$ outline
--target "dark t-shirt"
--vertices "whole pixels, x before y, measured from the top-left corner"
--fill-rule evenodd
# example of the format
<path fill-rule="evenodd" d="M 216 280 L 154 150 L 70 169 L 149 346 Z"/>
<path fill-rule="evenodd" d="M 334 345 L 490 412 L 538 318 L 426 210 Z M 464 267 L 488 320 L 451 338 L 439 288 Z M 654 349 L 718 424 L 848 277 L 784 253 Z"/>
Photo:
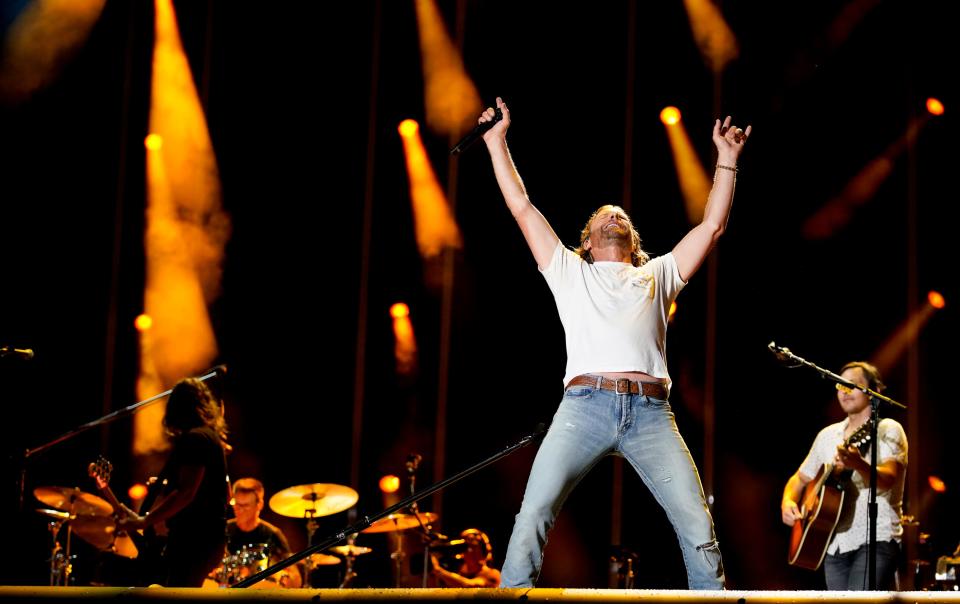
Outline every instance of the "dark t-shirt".
<path fill-rule="evenodd" d="M 170 456 L 159 478 L 168 480 L 167 492 L 180 487 L 177 483 L 181 468 L 189 466 L 200 466 L 204 468 L 204 474 L 195 496 L 188 505 L 166 521 L 170 540 L 180 535 L 195 538 L 223 539 L 226 520 L 227 492 L 227 476 L 224 453 L 220 439 L 211 427 L 199 427 L 183 433 L 174 438 Z"/>
<path fill-rule="evenodd" d="M 271 557 L 279 559 L 285 558 L 291 553 L 288 541 L 280 529 L 274 525 L 261 519 L 257 527 L 250 531 L 243 531 L 237 526 L 235 518 L 227 521 L 227 548 L 230 554 L 235 554 L 244 546 L 265 544 Z"/>

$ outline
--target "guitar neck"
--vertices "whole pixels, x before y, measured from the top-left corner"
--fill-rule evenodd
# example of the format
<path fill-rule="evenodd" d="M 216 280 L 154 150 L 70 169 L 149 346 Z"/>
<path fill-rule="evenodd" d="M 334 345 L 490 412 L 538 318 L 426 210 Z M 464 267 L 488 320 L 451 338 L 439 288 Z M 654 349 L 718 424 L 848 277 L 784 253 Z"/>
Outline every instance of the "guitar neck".
<path fill-rule="evenodd" d="M 114 507 L 115 511 L 120 509 L 124 506 L 118 499 L 112 490 L 108 485 L 100 489 L 106 500 Z"/>

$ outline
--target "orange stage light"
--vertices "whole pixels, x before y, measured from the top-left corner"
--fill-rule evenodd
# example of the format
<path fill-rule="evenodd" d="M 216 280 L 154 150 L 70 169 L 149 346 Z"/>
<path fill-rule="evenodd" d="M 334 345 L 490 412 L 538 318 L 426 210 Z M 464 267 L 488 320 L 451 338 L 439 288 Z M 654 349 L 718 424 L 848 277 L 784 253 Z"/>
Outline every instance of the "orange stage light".
<path fill-rule="evenodd" d="M 134 325 L 137 331 L 143 332 L 148 330 L 152 327 L 153 323 L 152 317 L 146 314 L 139 314 L 134 321 Z"/>
<path fill-rule="evenodd" d="M 105 5 L 105 0 L 33 0 L 18 3 L 22 9 L 16 19 L 6 27 L 0 50 L 0 98 L 12 102 L 24 101 L 36 92 L 55 81 L 63 69 L 78 53 L 98 21 Z"/>
<path fill-rule="evenodd" d="M 682 122 L 679 108 L 668 106 L 661 111 L 660 118 L 665 126 L 673 158 L 678 180 L 688 219 L 691 224 L 699 224 L 702 220 L 705 207 L 711 188 L 711 182 Z"/>
<path fill-rule="evenodd" d="M 148 491 L 147 486 L 141 483 L 137 483 L 128 488 L 128 495 L 131 500 L 136 501 L 141 500 L 146 497 Z"/>
<path fill-rule="evenodd" d="M 677 305 L 676 301 L 672 301 L 668 313 L 668 321 L 672 320 L 677 310 Z"/>
<path fill-rule="evenodd" d="M 945 108 L 942 102 L 934 97 L 929 97 L 926 102 L 926 108 L 929 113 L 937 116 L 941 115 L 945 112 Z"/>
<path fill-rule="evenodd" d="M 436 132 L 446 134 L 458 134 L 471 128 L 474 124 L 482 105 L 478 91 L 467 73 L 459 50 L 447 30 L 445 20 L 437 0 L 414 0 L 421 52 L 426 122 L 429 128 Z"/>
<path fill-rule="evenodd" d="M 934 291 L 930 291 L 927 296 L 929 304 L 936 309 L 940 309 L 944 308 L 945 304 L 945 299 L 941 293 Z"/>
<path fill-rule="evenodd" d="M 393 493 L 399 490 L 400 484 L 400 478 L 394 475 L 384 475 L 379 481 L 379 488 L 384 493 Z"/>
<path fill-rule="evenodd" d="M 417 123 L 412 120 L 404 120 L 398 129 L 403 143 L 414 219 L 415 236 L 420 254 L 425 259 L 436 257 L 446 248 L 459 249 L 462 245 L 460 232 L 451 208 L 436 176 L 418 131 Z"/>
<path fill-rule="evenodd" d="M 148 150 L 155 151 L 161 149 L 163 143 L 163 139 L 160 135 L 151 133 L 146 136 L 144 140 L 144 145 Z"/>
<path fill-rule="evenodd" d="M 928 478 L 928 483 L 932 490 L 938 493 L 942 493 L 946 491 L 946 485 L 944 481 L 938 477 L 934 475 L 930 475 Z"/>
<path fill-rule="evenodd" d="M 402 302 L 394 303 L 390 308 L 390 314 L 392 318 L 397 319 L 409 316 L 410 312 L 408 305 Z"/>
<path fill-rule="evenodd" d="M 398 132 L 404 138 L 413 136 L 419 131 L 419 123 L 412 119 L 404 119 L 398 126 Z"/>
<path fill-rule="evenodd" d="M 724 19 L 719 7 L 710 0 L 684 0 L 694 40 L 697 45 L 706 64 L 715 72 L 720 73 L 728 63 L 738 57 L 739 49 L 737 40 L 731 29 Z"/>
<path fill-rule="evenodd" d="M 671 126 L 677 124 L 681 118 L 681 113 L 679 109 L 673 106 L 668 106 L 661 111 L 660 116 L 661 121 L 666 125 Z"/>

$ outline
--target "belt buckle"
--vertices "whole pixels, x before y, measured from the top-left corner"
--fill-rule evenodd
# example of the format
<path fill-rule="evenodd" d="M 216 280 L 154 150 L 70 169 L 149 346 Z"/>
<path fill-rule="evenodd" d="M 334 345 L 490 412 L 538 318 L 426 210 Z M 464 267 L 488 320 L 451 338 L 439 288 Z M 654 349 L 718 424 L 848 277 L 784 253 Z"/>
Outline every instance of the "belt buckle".
<path fill-rule="evenodd" d="M 616 394 L 630 394 L 631 387 L 630 389 L 631 380 L 624 378 L 617 378 L 615 381 L 615 390 Z M 625 391 L 621 393 L 620 387 L 621 383 L 625 383 Z"/>

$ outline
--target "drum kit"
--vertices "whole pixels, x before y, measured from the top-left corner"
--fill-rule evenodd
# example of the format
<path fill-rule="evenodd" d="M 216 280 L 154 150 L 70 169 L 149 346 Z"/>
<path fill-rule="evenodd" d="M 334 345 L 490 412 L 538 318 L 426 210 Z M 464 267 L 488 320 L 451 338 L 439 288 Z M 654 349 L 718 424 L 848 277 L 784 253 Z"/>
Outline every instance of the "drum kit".
<path fill-rule="evenodd" d="M 113 506 L 103 498 L 72 487 L 43 486 L 33 489 L 34 496 L 47 507 L 36 510 L 47 518 L 52 539 L 50 562 L 50 586 L 69 585 L 75 555 L 70 553 L 71 539 L 74 534 L 98 550 L 131 559 L 138 558 L 138 549 L 133 539 L 117 527 Z M 311 542 L 318 526 L 317 519 L 349 509 L 358 501 L 358 493 L 350 487 L 328 483 L 294 485 L 275 493 L 269 500 L 270 509 L 281 516 L 306 520 L 307 544 Z M 355 562 L 358 557 L 372 553 L 373 548 L 355 545 L 358 533 L 349 536 L 346 544 L 332 547 L 325 552 L 312 554 L 304 560 L 305 577 L 293 565 L 252 586 L 259 588 L 287 588 L 308 587 L 311 572 L 320 567 L 331 567 L 344 564 L 338 587 L 348 587 L 356 579 Z M 224 557 L 221 564 L 209 577 L 206 586 L 227 587 L 264 570 L 277 562 L 266 544 L 246 544 L 238 551 Z M 438 520 L 438 514 L 417 511 L 415 507 L 408 513 L 395 513 L 378 520 L 360 532 L 365 534 L 398 533 L 417 528 L 429 535 L 431 526 Z M 397 549 L 389 555 L 396 564 L 398 586 L 401 560 L 405 557 L 402 547 L 403 539 L 397 538 Z M 62 546 L 60 536 L 65 528 L 66 535 Z"/>
<path fill-rule="evenodd" d="M 47 517 L 51 535 L 50 586 L 67 586 L 72 572 L 74 556 L 70 553 L 72 536 L 75 535 L 100 550 L 110 552 L 126 558 L 136 558 L 138 554 L 137 548 L 132 539 L 125 533 L 117 530 L 112 507 L 106 500 L 77 488 L 50 486 L 34 488 L 34 496 L 50 508 L 37 508 L 37 512 Z M 66 526 L 65 544 L 61 545 L 59 535 Z"/>
<path fill-rule="evenodd" d="M 359 498 L 356 490 L 343 485 L 328 483 L 312 483 L 292 486 L 279 491 L 269 498 L 268 505 L 272 511 L 282 516 L 306 520 L 306 541 L 310 545 L 318 526 L 317 519 L 347 510 L 355 504 Z M 310 580 L 313 571 L 320 567 L 344 566 L 337 586 L 343 588 L 350 586 L 356 578 L 355 563 L 358 557 L 372 553 L 374 548 L 355 545 L 358 534 L 349 535 L 346 545 L 332 546 L 324 552 L 314 553 L 304 559 L 302 579 L 296 565 L 292 565 L 251 586 L 258 589 L 311 587 Z M 208 582 L 209 586 L 227 587 L 267 569 L 277 562 L 267 544 L 246 544 L 239 551 L 225 557 Z M 427 528 L 438 520 L 437 514 L 418 512 L 409 514 L 392 514 L 371 524 L 361 533 L 387 533 L 404 531 L 418 527 Z M 402 549 L 398 544 L 398 550 L 390 555 L 393 560 L 402 559 Z"/>

